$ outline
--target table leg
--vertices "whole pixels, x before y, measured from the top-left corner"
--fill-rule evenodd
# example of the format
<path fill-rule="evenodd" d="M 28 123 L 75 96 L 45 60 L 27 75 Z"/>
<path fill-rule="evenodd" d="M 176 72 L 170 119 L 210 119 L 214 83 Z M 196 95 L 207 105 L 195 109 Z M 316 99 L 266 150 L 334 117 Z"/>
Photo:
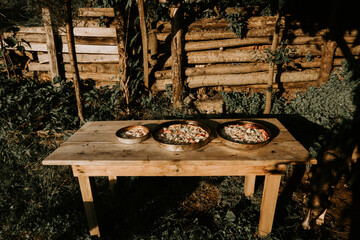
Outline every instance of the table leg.
<path fill-rule="evenodd" d="M 90 180 L 88 176 L 78 176 L 78 179 L 84 205 L 88 223 L 90 231 L 90 235 L 96 235 L 100 238 L 100 233 L 96 215 L 93 199 L 91 187 Z"/>
<path fill-rule="evenodd" d="M 110 189 L 113 194 L 114 194 L 116 185 L 117 183 L 117 176 L 110 176 L 108 177 L 109 181 Z"/>
<path fill-rule="evenodd" d="M 260 211 L 259 230 L 259 235 L 263 237 L 270 233 L 272 229 L 273 220 L 274 218 L 277 199 L 280 185 L 281 175 L 266 175 L 265 180 L 262 199 Z"/>
<path fill-rule="evenodd" d="M 252 196 L 254 192 L 255 186 L 256 175 L 246 175 L 245 177 L 244 190 L 244 194 L 246 197 L 250 197 Z"/>

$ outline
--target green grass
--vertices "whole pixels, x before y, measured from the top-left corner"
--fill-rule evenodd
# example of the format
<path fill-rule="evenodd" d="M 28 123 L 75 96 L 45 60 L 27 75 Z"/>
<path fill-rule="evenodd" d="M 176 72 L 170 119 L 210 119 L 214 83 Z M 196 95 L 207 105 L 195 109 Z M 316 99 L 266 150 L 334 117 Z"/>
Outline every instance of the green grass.
<path fill-rule="evenodd" d="M 41 161 L 79 127 L 72 84 L 61 81 L 50 83 L 41 83 L 34 81 L 0 78 L 0 159 L 1 163 L 0 186 L 0 239 L 89 239 L 87 224 L 78 184 L 69 167 L 42 166 Z M 118 193 L 113 197 L 106 178 L 96 178 L 95 198 L 103 237 L 107 239 L 256 239 L 260 202 L 262 191 L 261 178 L 253 199 L 242 196 L 243 186 L 243 179 L 230 177 L 206 178 L 142 178 L 119 178 Z M 352 120 L 357 106 L 357 82 L 352 80 L 351 72 L 344 65 L 343 69 L 332 75 L 329 82 L 318 88 L 309 88 L 307 92 L 288 102 L 281 98 L 275 98 L 272 115 L 279 118 L 294 136 L 314 155 L 327 141 L 326 134 L 332 134 L 338 127 Z M 273 230 L 265 239 L 341 239 L 341 235 L 334 235 L 330 222 L 322 228 L 304 232 L 300 226 L 303 214 L 299 198 L 295 194 L 282 204 L 275 219 Z M 120 87 L 97 89 L 90 83 L 84 90 L 85 113 L 87 120 L 112 120 L 125 118 L 125 109 Z M 185 118 L 192 117 L 187 110 L 191 106 L 186 106 L 183 113 L 171 108 L 171 94 L 161 96 L 145 96 L 135 101 L 131 118 Z M 226 106 L 226 114 L 220 117 L 260 116 L 263 108 L 264 98 L 263 94 L 222 93 Z M 210 193 L 200 195 L 204 182 L 218 189 L 218 202 L 210 207 L 200 210 L 185 204 L 196 200 L 191 194 L 198 193 L 204 206 L 210 202 Z M 287 175 L 282 183 L 285 188 L 291 175 Z M 299 187 L 292 190 L 300 191 Z"/>

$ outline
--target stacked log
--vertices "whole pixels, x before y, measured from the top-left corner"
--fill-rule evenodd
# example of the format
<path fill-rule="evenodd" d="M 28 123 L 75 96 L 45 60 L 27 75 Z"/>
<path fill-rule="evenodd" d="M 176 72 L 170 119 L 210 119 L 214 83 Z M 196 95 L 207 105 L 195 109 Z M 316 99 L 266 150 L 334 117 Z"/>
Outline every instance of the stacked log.
<path fill-rule="evenodd" d="M 275 21 L 275 17 L 251 17 L 248 21 L 248 30 L 245 38 L 240 38 L 234 33 L 227 29 L 228 23 L 225 19 L 201 19 L 189 25 L 185 37 L 185 44 L 184 48 L 187 61 L 185 71 L 186 85 L 190 88 L 225 86 L 237 86 L 252 85 L 258 87 L 264 86 L 269 64 L 264 61 L 264 49 L 270 48 Z M 325 30 L 317 31 L 315 35 L 311 35 L 302 29 L 298 22 L 290 22 L 285 25 L 287 19 L 281 18 L 282 30 L 282 40 L 287 42 L 287 48 L 292 49 L 291 61 L 277 71 L 274 77 L 274 84 L 280 83 L 284 85 L 288 84 L 292 86 L 297 83 L 302 86 L 306 83 L 316 83 L 318 79 L 322 52 L 322 47 L 324 43 L 323 36 L 326 32 Z M 163 68 L 154 73 L 155 81 L 152 89 L 160 91 L 164 90 L 166 85 L 170 83 L 171 69 L 169 69 L 171 58 L 164 62 Z M 166 43 L 170 33 L 170 24 L 166 22 L 160 22 L 157 27 L 157 37 L 160 43 Z M 344 58 L 341 49 L 336 48 L 333 66 L 340 66 Z M 356 32 L 348 32 L 344 38 L 349 45 L 355 41 Z M 360 54 L 360 46 L 350 47 L 354 55 Z"/>

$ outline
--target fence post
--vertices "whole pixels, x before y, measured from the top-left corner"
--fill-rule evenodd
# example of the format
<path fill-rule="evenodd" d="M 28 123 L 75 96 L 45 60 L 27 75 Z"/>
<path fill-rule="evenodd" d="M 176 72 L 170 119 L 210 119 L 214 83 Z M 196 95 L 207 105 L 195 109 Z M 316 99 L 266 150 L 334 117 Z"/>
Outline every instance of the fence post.
<path fill-rule="evenodd" d="M 320 67 L 318 81 L 318 86 L 322 85 L 323 83 L 328 81 L 333 67 L 334 53 L 335 55 L 336 46 L 336 42 L 331 40 L 325 40 L 325 41 L 322 47 L 321 56 Z"/>
<path fill-rule="evenodd" d="M 142 40 L 143 56 L 144 72 L 144 84 L 146 88 L 149 88 L 149 75 L 148 56 L 148 45 L 147 32 L 145 19 L 144 0 L 136 0 L 138 7 L 140 23 L 140 27 Z"/>
<path fill-rule="evenodd" d="M 171 34 L 172 38 L 171 45 L 172 70 L 171 79 L 172 79 L 173 99 L 173 103 L 175 107 L 181 107 L 182 102 L 182 98 L 184 87 L 182 75 L 183 61 L 182 55 L 183 49 L 183 42 L 182 44 L 183 32 L 182 25 L 184 14 L 183 16 L 183 11 L 181 5 L 177 7 L 170 8 L 171 26 Z"/>
<path fill-rule="evenodd" d="M 49 8 L 42 8 L 42 17 L 44 25 L 45 32 L 46 38 L 46 43 L 49 59 L 50 71 L 51 79 L 52 81 L 54 77 L 59 76 L 59 70 L 57 58 L 57 57 L 54 34 L 52 26 L 51 18 Z"/>

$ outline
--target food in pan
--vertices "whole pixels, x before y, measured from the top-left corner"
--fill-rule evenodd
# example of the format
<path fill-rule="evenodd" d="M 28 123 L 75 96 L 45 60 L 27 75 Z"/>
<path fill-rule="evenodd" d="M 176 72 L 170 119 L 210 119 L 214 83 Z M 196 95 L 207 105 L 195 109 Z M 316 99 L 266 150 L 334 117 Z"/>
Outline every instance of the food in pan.
<path fill-rule="evenodd" d="M 187 144 L 200 143 L 198 142 L 204 141 L 209 137 L 209 133 L 206 130 L 199 126 L 190 124 L 172 124 L 174 125 L 170 125 L 167 127 L 163 127 L 158 133 L 158 139 L 162 142 L 168 144 L 177 144 L 175 145 Z"/>
<path fill-rule="evenodd" d="M 259 128 L 258 128 L 251 124 L 236 124 L 232 125 L 229 125 L 225 126 L 222 130 L 223 135 L 226 139 L 234 142 L 245 143 L 259 143 L 267 141 L 269 138 L 269 136 L 266 130 Z"/>
<path fill-rule="evenodd" d="M 120 134 L 119 132 L 119 137 L 128 139 L 133 138 L 138 138 L 146 136 L 148 133 L 147 129 L 138 127 L 140 128 L 133 128 L 123 131 Z"/>

